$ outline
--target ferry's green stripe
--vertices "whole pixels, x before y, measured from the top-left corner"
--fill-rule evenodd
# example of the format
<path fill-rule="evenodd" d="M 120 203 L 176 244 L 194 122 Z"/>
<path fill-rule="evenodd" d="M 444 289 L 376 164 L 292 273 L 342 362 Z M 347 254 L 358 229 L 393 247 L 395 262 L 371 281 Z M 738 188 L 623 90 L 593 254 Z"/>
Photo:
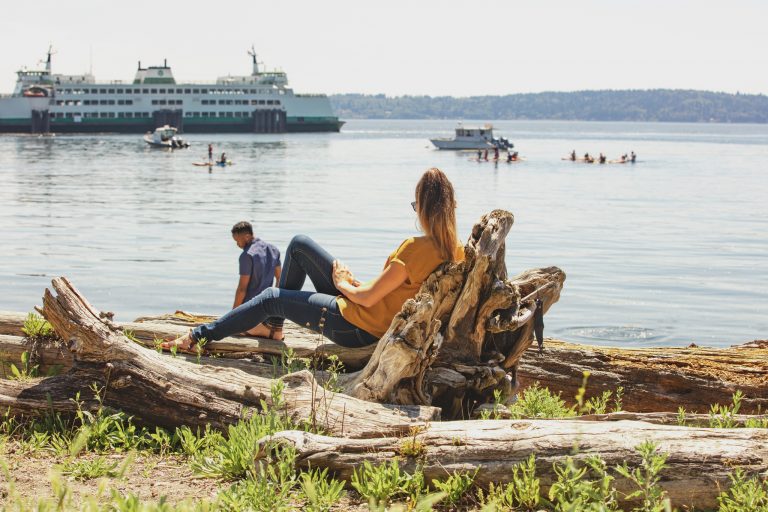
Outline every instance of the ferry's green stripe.
<path fill-rule="evenodd" d="M 287 116 L 286 121 L 289 123 L 299 124 L 322 123 L 333 123 L 339 121 L 337 117 L 310 117 L 304 116 L 302 122 L 300 119 L 301 116 Z"/>

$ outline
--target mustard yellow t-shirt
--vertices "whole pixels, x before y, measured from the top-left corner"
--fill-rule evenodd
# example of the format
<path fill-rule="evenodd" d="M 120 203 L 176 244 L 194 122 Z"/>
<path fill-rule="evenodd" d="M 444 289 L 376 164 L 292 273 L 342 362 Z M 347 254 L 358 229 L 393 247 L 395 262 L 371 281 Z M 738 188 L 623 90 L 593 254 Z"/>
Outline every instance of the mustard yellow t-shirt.
<path fill-rule="evenodd" d="M 352 324 L 376 336 L 381 337 L 389 327 L 394 317 L 401 309 L 406 300 L 415 296 L 424 280 L 444 261 L 438 250 L 429 237 L 423 236 L 406 239 L 400 245 L 388 258 L 384 266 L 385 269 L 390 263 L 404 265 L 407 275 L 406 281 L 375 304 L 369 307 L 364 307 L 355 303 L 342 295 L 337 298 L 339 309 L 343 317 Z M 464 260 L 463 246 L 458 245 L 455 255 L 457 261 Z"/>

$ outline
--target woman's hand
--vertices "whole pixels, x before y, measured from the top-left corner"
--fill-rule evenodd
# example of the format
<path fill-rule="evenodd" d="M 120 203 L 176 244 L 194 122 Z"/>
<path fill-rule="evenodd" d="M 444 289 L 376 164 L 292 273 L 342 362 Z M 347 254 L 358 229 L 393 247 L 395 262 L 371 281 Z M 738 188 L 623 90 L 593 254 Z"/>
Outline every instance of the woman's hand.
<path fill-rule="evenodd" d="M 334 284 L 340 290 L 342 283 L 348 283 L 355 287 L 360 286 L 360 282 L 355 279 L 349 268 L 338 260 L 334 260 L 333 264 L 332 273 Z"/>

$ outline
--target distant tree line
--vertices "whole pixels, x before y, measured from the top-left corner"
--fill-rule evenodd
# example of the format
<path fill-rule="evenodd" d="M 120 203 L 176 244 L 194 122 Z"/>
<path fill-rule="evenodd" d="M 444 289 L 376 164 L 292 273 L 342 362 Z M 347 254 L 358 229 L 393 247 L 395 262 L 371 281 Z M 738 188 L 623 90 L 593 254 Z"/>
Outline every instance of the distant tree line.
<path fill-rule="evenodd" d="M 657 89 L 653 90 L 617 90 L 533 93 L 498 96 L 479 96 L 459 98 L 444 96 L 407 96 L 391 97 L 383 95 L 342 94 L 330 96 L 337 116 L 343 119 L 365 118 L 372 119 L 476 119 L 481 120 L 528 119 L 607 121 L 713 122 L 732 123 L 768 123 L 768 95 L 733 94 L 703 91 Z"/>

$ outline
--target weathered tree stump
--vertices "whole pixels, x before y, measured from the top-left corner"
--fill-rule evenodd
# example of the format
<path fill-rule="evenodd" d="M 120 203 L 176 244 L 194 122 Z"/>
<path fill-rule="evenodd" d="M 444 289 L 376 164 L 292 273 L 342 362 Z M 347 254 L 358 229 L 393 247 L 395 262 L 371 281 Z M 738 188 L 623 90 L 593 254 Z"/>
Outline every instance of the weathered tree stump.
<path fill-rule="evenodd" d="M 519 360 L 532 340 L 534 314 L 538 303 L 545 312 L 558 300 L 566 275 L 556 267 L 528 271 L 512 279 L 507 279 L 504 240 L 513 223 L 512 213 L 494 209 L 475 226 L 465 248 L 466 261 L 456 264 L 444 264 L 425 281 L 415 299 L 408 300 L 378 344 L 366 367 L 359 373 L 350 375 L 344 382 L 345 392 L 356 397 L 377 402 L 440 405 L 445 419 L 468 417 L 475 405 L 494 402 L 494 392 L 501 392 L 503 399 L 511 398 L 517 387 L 515 371 Z"/>

